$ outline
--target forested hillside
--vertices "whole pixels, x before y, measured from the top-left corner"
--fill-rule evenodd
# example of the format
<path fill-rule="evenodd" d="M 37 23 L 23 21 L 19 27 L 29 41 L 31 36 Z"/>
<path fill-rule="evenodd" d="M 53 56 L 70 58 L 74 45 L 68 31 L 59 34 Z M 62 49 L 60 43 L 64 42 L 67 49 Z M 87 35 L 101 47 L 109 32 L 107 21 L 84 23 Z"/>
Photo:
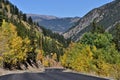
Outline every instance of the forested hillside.
<path fill-rule="evenodd" d="M 68 46 L 68 44 L 69 42 L 61 35 L 54 33 L 51 31 L 42 27 L 37 23 L 33 22 L 32 18 L 31 17 L 27 18 L 26 14 L 19 10 L 17 7 L 7 0 L 1 0 L 0 3 L 0 66 L 4 68 L 13 69 L 21 69 L 21 65 L 24 65 L 27 69 L 29 63 L 30 64 L 34 64 L 32 63 L 33 61 L 37 68 L 37 61 L 41 60 L 42 65 L 51 66 L 49 60 L 53 57 L 55 56 L 55 60 L 53 59 L 52 58 L 53 62 L 60 60 L 59 59 L 59 57 L 62 53 L 63 55 L 63 49 Z M 44 61 L 47 60 L 45 56 L 49 56 L 50 59 L 49 58 L 48 61 Z"/>
<path fill-rule="evenodd" d="M 71 43 L 69 46 L 65 51 L 63 56 L 61 56 L 61 62 L 63 66 L 74 70 L 76 71 L 80 71 L 80 72 L 93 74 L 106 77 L 111 77 L 115 79 L 115 80 L 119 80 L 120 78 L 120 54 L 118 46 L 119 46 L 119 40 L 120 38 L 117 36 L 120 36 L 120 34 L 118 34 L 120 31 L 120 25 L 118 25 L 115 30 L 112 30 L 116 33 L 114 34 L 118 37 L 113 37 L 111 33 L 105 32 L 105 30 L 101 27 L 93 27 L 91 31 L 92 32 L 87 32 L 83 35 L 79 41 L 75 43 Z M 116 43 L 117 41 L 117 45 Z"/>

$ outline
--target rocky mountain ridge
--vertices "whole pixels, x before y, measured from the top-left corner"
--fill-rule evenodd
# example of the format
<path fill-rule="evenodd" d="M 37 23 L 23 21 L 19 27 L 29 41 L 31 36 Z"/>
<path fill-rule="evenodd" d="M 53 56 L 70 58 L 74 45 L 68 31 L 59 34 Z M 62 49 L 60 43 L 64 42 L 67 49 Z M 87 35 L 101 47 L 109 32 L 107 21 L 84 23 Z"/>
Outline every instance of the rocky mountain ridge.
<path fill-rule="evenodd" d="M 114 27 L 114 25 L 120 21 L 120 1 L 118 0 L 114 0 L 116 1 L 113 1 L 102 6 L 94 9 L 89 12 L 79 20 L 78 25 L 76 25 L 76 26 L 65 33 L 64 32 L 64 37 L 66 38 L 70 38 L 74 41 L 78 41 L 82 35 L 86 32 L 90 31 L 91 29 L 91 25 L 94 20 L 96 23 L 101 25 L 104 26 L 105 30 L 108 31 Z"/>

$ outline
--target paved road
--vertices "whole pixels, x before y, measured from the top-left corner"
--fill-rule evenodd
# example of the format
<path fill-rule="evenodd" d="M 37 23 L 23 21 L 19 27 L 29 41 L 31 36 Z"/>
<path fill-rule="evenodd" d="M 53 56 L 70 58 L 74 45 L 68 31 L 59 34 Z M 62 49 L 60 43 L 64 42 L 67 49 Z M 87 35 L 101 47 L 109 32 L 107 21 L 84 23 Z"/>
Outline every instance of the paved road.
<path fill-rule="evenodd" d="M 110 80 L 108 79 L 98 78 L 96 77 L 88 76 L 81 74 L 66 72 L 62 72 L 62 69 L 46 69 L 45 72 L 41 73 L 27 73 L 15 74 L 11 74 L 3 76 L 0 77 L 0 80 Z"/>

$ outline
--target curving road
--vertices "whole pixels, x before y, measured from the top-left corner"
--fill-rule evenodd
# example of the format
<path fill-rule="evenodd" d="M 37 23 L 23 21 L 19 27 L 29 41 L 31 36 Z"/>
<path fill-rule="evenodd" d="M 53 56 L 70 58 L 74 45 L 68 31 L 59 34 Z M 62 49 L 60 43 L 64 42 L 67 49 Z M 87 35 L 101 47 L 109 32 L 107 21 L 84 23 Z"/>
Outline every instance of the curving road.
<path fill-rule="evenodd" d="M 0 75 L 0 80 L 108 80 L 110 79 L 99 78 L 97 77 L 89 76 L 81 74 L 74 73 L 68 72 L 63 72 L 62 73 L 63 69 L 46 69 L 45 72 L 41 73 L 26 73 L 16 74 L 12 74 L 1 76 Z"/>

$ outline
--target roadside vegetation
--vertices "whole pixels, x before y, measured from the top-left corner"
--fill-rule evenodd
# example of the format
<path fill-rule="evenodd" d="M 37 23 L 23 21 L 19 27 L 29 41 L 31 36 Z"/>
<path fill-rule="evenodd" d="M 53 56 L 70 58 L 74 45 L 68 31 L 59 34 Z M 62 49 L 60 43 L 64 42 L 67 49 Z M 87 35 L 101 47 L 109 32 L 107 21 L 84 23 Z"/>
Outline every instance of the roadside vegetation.
<path fill-rule="evenodd" d="M 96 27 L 94 23 L 92 31 L 90 32 L 85 33 L 82 38 L 81 38 L 79 42 L 75 43 L 73 41 L 65 51 L 64 55 L 62 56 L 61 57 L 61 62 L 64 67 L 72 69 L 80 72 L 89 73 L 101 76 L 108 77 L 112 77 L 117 79 L 118 80 L 120 79 L 120 54 L 118 44 L 119 46 L 118 40 L 120 40 L 120 38 L 116 37 L 115 36 L 119 36 L 120 29 L 119 31 L 118 28 L 120 28 L 120 26 L 116 25 L 115 34 L 114 39 L 112 35 L 112 34 L 109 33 L 104 31 L 102 27 Z M 117 38 L 117 40 L 115 39 Z"/>

